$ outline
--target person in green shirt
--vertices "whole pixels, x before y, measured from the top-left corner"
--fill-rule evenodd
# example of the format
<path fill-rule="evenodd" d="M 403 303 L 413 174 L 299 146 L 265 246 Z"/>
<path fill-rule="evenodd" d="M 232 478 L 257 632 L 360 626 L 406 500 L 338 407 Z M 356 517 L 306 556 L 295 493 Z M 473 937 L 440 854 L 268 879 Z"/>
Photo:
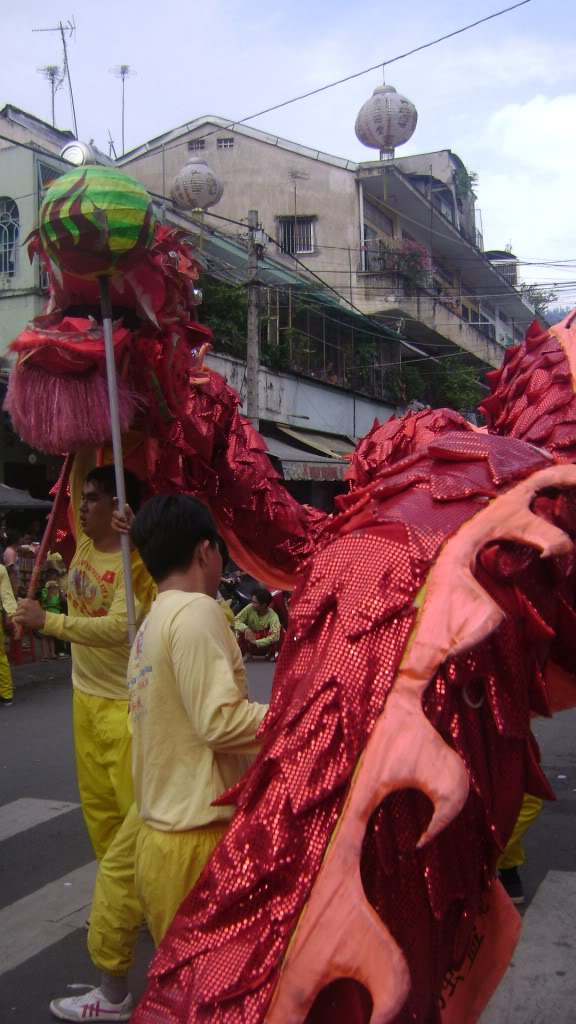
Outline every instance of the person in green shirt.
<path fill-rule="evenodd" d="M 39 599 L 39 603 L 44 610 L 58 614 L 62 613 L 62 604 L 59 575 L 56 567 L 49 567 L 46 571 L 45 582 L 40 592 Z M 47 636 L 41 633 L 41 653 L 42 661 L 56 658 L 55 642 L 53 637 Z"/>
<path fill-rule="evenodd" d="M 281 632 L 281 625 L 278 615 L 269 607 L 272 600 L 272 594 L 265 587 L 260 587 L 255 590 L 250 604 L 245 607 L 235 618 L 235 629 L 239 645 L 245 658 L 252 656 L 264 655 L 270 658 L 274 657 L 278 651 Z"/>

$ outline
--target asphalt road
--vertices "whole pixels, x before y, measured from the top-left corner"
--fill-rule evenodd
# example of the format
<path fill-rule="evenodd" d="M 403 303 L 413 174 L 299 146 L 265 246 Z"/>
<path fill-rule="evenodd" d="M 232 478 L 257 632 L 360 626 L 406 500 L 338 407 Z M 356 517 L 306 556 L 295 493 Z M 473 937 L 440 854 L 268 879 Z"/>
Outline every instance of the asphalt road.
<path fill-rule="evenodd" d="M 88 912 L 93 873 L 93 858 L 79 810 L 73 763 L 69 661 L 16 670 L 16 698 L 13 708 L 0 708 L 0 1024 L 47 1024 L 52 1019 L 47 1005 L 54 996 L 76 994 L 70 985 L 97 982 L 97 975 L 86 954 L 84 921 Z M 536 723 L 546 771 L 559 800 L 547 806 L 527 838 L 527 863 L 523 872 L 527 898 L 544 901 L 536 916 L 546 930 L 542 941 L 547 948 L 576 944 L 576 908 L 569 901 L 576 903 L 576 751 L 573 740 L 576 724 L 576 712 L 567 712 L 550 721 Z M 553 1016 L 530 1014 L 527 1007 L 514 1017 L 508 1001 L 504 1010 L 495 1008 L 483 1016 L 483 1024 L 572 1024 L 576 1019 L 575 1000 L 566 996 L 565 1011 L 556 1005 Z M 254 700 L 268 700 L 273 668 L 264 664 L 248 664 L 250 688 Z M 147 963 L 152 951 L 150 939 L 143 933 L 132 978 L 134 996 L 142 991 Z M 558 893 L 570 912 L 573 934 L 558 941 Z M 566 970 L 555 970 L 556 993 L 565 981 Z M 516 985 L 516 1002 L 533 998 Z M 554 879 L 556 896 L 548 896 L 548 879 Z M 516 978 L 521 977 L 521 957 L 516 967 Z"/>

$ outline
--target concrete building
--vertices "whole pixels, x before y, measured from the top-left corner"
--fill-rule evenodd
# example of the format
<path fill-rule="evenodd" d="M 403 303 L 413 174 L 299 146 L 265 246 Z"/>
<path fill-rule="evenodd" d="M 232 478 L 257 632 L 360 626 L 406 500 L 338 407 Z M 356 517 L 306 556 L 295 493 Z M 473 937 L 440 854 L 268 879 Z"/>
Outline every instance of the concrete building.
<path fill-rule="evenodd" d="M 203 157 L 224 185 L 224 194 L 213 214 L 241 222 L 246 219 L 249 208 L 257 209 L 264 229 L 273 240 L 268 247 L 294 268 L 294 259 L 337 291 L 343 300 L 383 323 L 398 329 L 431 355 L 448 355 L 457 348 L 487 366 L 500 366 L 505 346 L 521 338 L 534 313 L 515 287 L 509 272 L 504 273 L 482 252 L 483 240 L 475 225 L 473 184 L 461 160 L 449 150 L 412 156 L 357 163 L 314 150 L 244 125 L 232 127 L 224 117 L 203 116 L 153 139 L 128 153 L 118 162 L 159 196 L 168 196 L 174 178 L 188 158 Z M 398 356 L 390 347 L 391 361 Z"/>

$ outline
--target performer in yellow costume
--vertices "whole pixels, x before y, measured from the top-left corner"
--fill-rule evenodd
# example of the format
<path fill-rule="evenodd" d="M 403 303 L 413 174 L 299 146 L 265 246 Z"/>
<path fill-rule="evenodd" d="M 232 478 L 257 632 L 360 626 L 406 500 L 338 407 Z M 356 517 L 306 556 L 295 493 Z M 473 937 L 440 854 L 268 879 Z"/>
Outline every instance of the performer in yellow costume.
<path fill-rule="evenodd" d="M 131 767 L 131 740 L 128 728 L 128 695 L 126 678 L 129 650 L 125 588 L 119 535 L 112 526 L 115 489 L 114 469 L 110 466 L 94 468 L 94 452 L 86 450 L 76 456 L 70 480 L 71 502 L 76 538 L 76 551 L 70 567 L 68 585 L 68 615 L 46 612 L 38 602 L 26 599 L 20 602 L 14 621 L 72 644 L 73 715 L 77 774 L 83 814 L 96 857 L 102 859 L 134 800 Z M 127 473 L 126 482 L 131 505 L 138 504 L 138 481 Z M 135 554 L 133 571 L 138 580 L 149 580 L 139 559 Z M 145 608 L 138 603 L 137 613 L 141 618 Z M 147 604 L 147 597 L 139 590 L 140 597 Z"/>

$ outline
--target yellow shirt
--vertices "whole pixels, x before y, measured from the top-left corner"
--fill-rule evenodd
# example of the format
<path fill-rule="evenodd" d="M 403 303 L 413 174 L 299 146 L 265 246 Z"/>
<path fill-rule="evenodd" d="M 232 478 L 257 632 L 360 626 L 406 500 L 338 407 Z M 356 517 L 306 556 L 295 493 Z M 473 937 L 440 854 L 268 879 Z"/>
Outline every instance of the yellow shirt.
<path fill-rule="evenodd" d="M 17 606 L 8 572 L 4 565 L 0 564 L 0 611 L 3 609 L 10 618 L 16 613 Z"/>
<path fill-rule="evenodd" d="M 245 755 L 257 752 L 256 732 L 267 710 L 267 706 L 248 702 L 244 665 L 237 643 L 216 601 L 204 594 L 175 591 L 161 592 L 139 631 L 130 656 L 128 679 L 133 740 L 133 772 L 139 817 L 159 831 L 181 831 L 229 820 L 234 808 L 210 806 L 225 789 L 237 783 L 250 762 Z"/>
<path fill-rule="evenodd" d="M 128 627 L 122 555 L 120 551 L 111 553 L 98 551 L 91 540 L 81 530 L 79 520 L 80 495 L 85 478 L 94 463 L 93 453 L 87 449 L 76 457 L 70 480 L 71 506 L 74 516 L 77 542 L 75 554 L 70 566 L 67 591 L 68 615 L 47 612 L 43 633 L 72 643 L 72 680 L 74 687 L 88 694 L 111 699 L 128 700 L 126 677 L 129 654 Z M 151 605 L 153 585 L 138 556 L 135 552 L 131 558 L 136 592 L 140 598 L 136 603 L 137 620 L 141 619 L 145 609 Z"/>

